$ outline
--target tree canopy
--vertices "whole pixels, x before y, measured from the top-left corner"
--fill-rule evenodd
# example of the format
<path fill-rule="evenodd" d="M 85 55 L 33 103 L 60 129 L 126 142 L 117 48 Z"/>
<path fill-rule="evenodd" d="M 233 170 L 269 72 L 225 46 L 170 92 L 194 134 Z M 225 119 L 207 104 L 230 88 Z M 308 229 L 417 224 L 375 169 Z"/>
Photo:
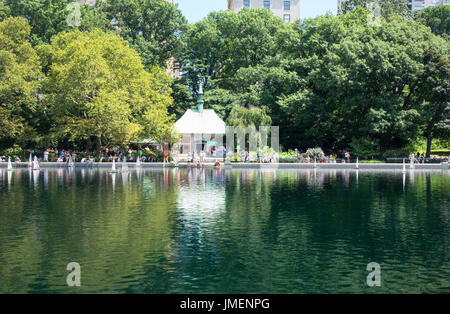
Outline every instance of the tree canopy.
<path fill-rule="evenodd" d="M 128 43 L 118 36 L 97 31 L 86 33 L 78 31 L 59 34 L 53 38 L 50 48 L 50 62 L 48 74 L 41 85 L 44 96 L 43 100 L 54 120 L 52 134 L 58 139 L 76 143 L 84 142 L 88 150 L 94 148 L 99 149 L 103 144 L 119 146 L 123 143 L 143 136 L 157 138 L 167 136 L 172 121 L 167 112 L 167 106 L 171 104 L 170 78 L 159 68 L 152 68 L 150 72 L 146 71 L 137 52 L 129 48 Z"/>
<path fill-rule="evenodd" d="M 404 0 L 380 1 L 381 11 L 380 24 L 368 23 L 372 13 L 366 6 L 371 0 L 350 0 L 345 2 L 339 16 L 325 15 L 288 24 L 267 9 L 244 9 L 237 13 L 226 11 L 213 12 L 203 20 L 189 25 L 175 5 L 164 0 L 113 0 L 89 2 L 80 5 L 80 25 L 69 25 L 68 18 L 72 13 L 69 0 L 0 0 L 0 122 L 8 132 L 0 135 L 0 149 L 17 144 L 28 146 L 56 145 L 94 149 L 107 145 L 122 145 L 131 139 L 145 138 L 170 139 L 174 113 L 178 118 L 190 107 L 194 106 L 198 87 L 202 82 L 205 92 L 205 105 L 213 109 L 228 125 L 257 126 L 268 124 L 280 126 L 281 143 L 284 148 L 303 148 L 322 146 L 327 152 L 347 148 L 360 157 L 379 156 L 394 149 L 405 149 L 424 137 L 428 143 L 428 155 L 433 138 L 449 142 L 448 72 L 450 6 L 439 6 L 412 13 Z M 172 81 L 164 72 L 173 61 L 180 61 L 182 77 Z"/>
<path fill-rule="evenodd" d="M 414 17 L 417 21 L 425 25 L 429 26 L 434 34 L 439 35 L 445 35 L 450 36 L 450 6 L 446 5 L 438 5 L 440 6 L 429 7 L 422 10 L 415 11 Z"/>
<path fill-rule="evenodd" d="M 25 18 L 29 23 L 31 27 L 30 41 L 35 45 L 42 43 L 49 43 L 52 37 L 62 31 L 68 31 L 73 28 L 66 22 L 72 11 L 68 5 L 74 2 L 73 0 L 0 0 L 0 20 L 8 16 L 21 17 Z M 97 27 L 105 27 L 107 23 L 106 19 L 102 18 L 101 13 L 96 10 L 92 10 L 88 3 L 80 4 L 76 2 L 80 10 L 81 25 L 79 28 L 83 30 L 90 30 Z"/>
<path fill-rule="evenodd" d="M 14 143 L 22 144 L 27 144 L 36 139 L 37 135 L 33 123 L 39 114 L 39 106 L 37 100 L 36 88 L 38 81 L 42 76 L 39 59 L 36 53 L 28 40 L 31 30 L 31 28 L 23 18 L 9 18 L 0 23 L 0 124 L 1 128 L 0 137 L 0 146 L 6 147 L 10 146 Z"/>
<path fill-rule="evenodd" d="M 108 21 L 112 21 L 109 26 L 109 29 L 114 30 L 129 42 L 132 48 L 139 52 L 142 58 L 144 65 L 148 66 L 157 65 L 164 67 L 170 58 L 179 56 L 183 48 L 182 33 L 183 35 L 186 25 L 186 20 L 179 10 L 173 4 L 163 0 L 109 0 L 101 3 L 99 10 L 105 15 Z"/>
<path fill-rule="evenodd" d="M 205 78 L 205 102 L 230 124 L 234 125 L 244 123 L 256 125 L 265 120 L 280 126 L 281 142 L 285 148 L 322 146 L 330 150 L 346 148 L 376 156 L 387 150 L 406 146 L 418 137 L 424 124 L 424 104 L 431 95 L 419 97 L 423 84 L 426 52 L 430 50 L 444 52 L 449 43 L 433 35 L 426 26 L 398 13 L 404 13 L 404 1 L 393 2 L 383 3 L 386 14 L 380 19 L 381 25 L 371 25 L 367 22 L 370 11 L 361 5 L 354 7 L 345 14 L 337 16 L 326 15 L 292 24 L 285 24 L 267 10 L 250 9 L 237 12 L 216 12 L 190 27 L 186 35 L 187 51 L 184 61 L 184 79 L 195 93 L 199 78 Z"/>
<path fill-rule="evenodd" d="M 381 13 L 384 17 L 394 14 L 406 16 L 411 16 L 411 11 L 409 8 L 407 0 L 347 0 L 342 2 L 341 6 L 338 13 L 343 14 L 349 13 L 353 10 L 359 6 L 362 7 L 369 8 L 372 4 L 372 9 L 376 9 L 374 5 L 378 5 Z"/>

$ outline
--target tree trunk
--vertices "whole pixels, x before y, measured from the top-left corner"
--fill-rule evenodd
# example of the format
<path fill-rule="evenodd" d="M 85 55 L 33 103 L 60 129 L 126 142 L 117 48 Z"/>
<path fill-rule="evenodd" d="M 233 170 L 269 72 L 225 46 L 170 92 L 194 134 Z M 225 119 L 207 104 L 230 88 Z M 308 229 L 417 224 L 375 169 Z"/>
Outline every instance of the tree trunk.
<path fill-rule="evenodd" d="M 426 158 L 430 158 L 431 152 L 432 136 L 432 132 L 431 127 L 429 124 L 427 127 L 427 143 L 426 154 Z"/>
<path fill-rule="evenodd" d="M 101 152 L 102 145 L 101 138 L 101 134 L 97 135 L 96 151 L 99 152 Z"/>
<path fill-rule="evenodd" d="M 86 145 L 86 151 L 88 152 L 92 152 L 92 140 L 90 136 L 87 138 Z"/>

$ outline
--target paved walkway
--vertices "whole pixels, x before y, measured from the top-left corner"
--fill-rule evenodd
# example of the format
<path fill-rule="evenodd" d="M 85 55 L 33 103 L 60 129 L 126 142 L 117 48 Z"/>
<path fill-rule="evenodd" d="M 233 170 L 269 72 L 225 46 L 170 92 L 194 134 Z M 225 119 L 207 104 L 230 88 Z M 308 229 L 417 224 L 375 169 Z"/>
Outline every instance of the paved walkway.
<path fill-rule="evenodd" d="M 232 163 L 222 163 L 222 168 L 243 169 L 326 169 L 344 169 L 377 170 L 402 170 L 404 165 L 397 163 L 376 163 L 370 164 L 360 163 L 358 166 L 354 163 L 334 163 L 317 163 L 315 166 L 314 163 Z M 440 164 L 415 164 L 415 170 L 450 170 L 449 163 L 444 163 Z M 94 163 L 91 167 L 87 164 L 75 163 L 76 168 L 86 167 L 101 168 L 112 168 L 112 163 L 106 162 L 101 163 Z M 66 163 L 46 162 L 40 162 L 40 168 L 67 168 Z M 151 162 L 149 163 L 142 163 L 142 169 L 155 168 L 171 167 L 171 164 Z M 28 163 L 24 162 L 19 163 L 13 163 L 13 168 L 28 168 Z M 181 163 L 177 166 L 181 168 L 198 167 L 189 163 Z M 210 168 L 214 167 L 214 163 L 209 162 L 202 166 Z M 0 162 L 0 168 L 7 168 L 7 162 Z M 132 162 L 126 164 L 130 168 L 135 168 L 136 164 Z M 117 169 L 121 170 L 122 163 L 118 162 L 116 165 Z M 406 164 L 406 170 L 411 170 L 410 164 Z"/>

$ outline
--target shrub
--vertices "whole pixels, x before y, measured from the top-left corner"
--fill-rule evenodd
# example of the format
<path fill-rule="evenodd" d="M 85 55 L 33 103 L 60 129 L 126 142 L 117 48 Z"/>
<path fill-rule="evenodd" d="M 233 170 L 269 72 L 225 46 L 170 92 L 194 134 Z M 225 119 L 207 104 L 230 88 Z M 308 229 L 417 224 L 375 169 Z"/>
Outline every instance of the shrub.
<path fill-rule="evenodd" d="M 290 150 L 287 152 L 283 152 L 279 154 L 279 158 L 282 159 L 292 159 L 294 158 L 298 160 L 298 156 L 297 155 L 294 151 Z"/>
<path fill-rule="evenodd" d="M 410 152 L 402 148 L 403 149 L 394 149 L 386 150 L 382 155 L 383 158 L 408 158 Z"/>
<path fill-rule="evenodd" d="M 3 152 L 4 155 L 12 158 L 21 156 L 23 152 L 22 148 L 16 144 L 14 144 L 13 147 L 6 149 Z"/>
<path fill-rule="evenodd" d="M 431 155 L 446 156 L 450 156 L 450 150 L 432 150 L 431 153 Z"/>
<path fill-rule="evenodd" d="M 379 156 L 379 152 L 377 149 L 378 145 L 378 141 L 373 141 L 367 138 L 353 138 L 350 144 L 353 154 L 361 159 L 368 159 L 372 157 L 377 157 Z"/>
<path fill-rule="evenodd" d="M 148 157 L 154 156 L 152 157 L 157 157 L 157 154 L 154 152 L 150 150 L 144 150 L 142 151 L 138 153 L 137 153 L 135 157 L 141 155 L 139 156 Z"/>
<path fill-rule="evenodd" d="M 279 163 L 298 163 L 299 161 L 300 160 L 296 157 L 294 158 L 279 158 Z"/>
<path fill-rule="evenodd" d="M 305 154 L 306 157 L 309 157 L 313 159 L 319 159 L 324 157 L 325 155 L 323 151 L 320 147 L 316 147 L 318 148 L 309 148 Z"/>

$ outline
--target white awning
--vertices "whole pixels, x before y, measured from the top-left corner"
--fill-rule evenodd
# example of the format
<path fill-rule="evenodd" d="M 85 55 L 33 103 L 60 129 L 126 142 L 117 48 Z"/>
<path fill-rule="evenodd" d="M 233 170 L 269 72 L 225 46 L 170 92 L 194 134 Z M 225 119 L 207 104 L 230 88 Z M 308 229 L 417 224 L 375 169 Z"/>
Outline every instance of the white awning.
<path fill-rule="evenodd" d="M 184 115 L 176 122 L 174 126 L 180 134 L 225 134 L 225 122 L 217 116 L 214 110 L 210 109 L 204 109 L 201 113 L 188 109 Z"/>

